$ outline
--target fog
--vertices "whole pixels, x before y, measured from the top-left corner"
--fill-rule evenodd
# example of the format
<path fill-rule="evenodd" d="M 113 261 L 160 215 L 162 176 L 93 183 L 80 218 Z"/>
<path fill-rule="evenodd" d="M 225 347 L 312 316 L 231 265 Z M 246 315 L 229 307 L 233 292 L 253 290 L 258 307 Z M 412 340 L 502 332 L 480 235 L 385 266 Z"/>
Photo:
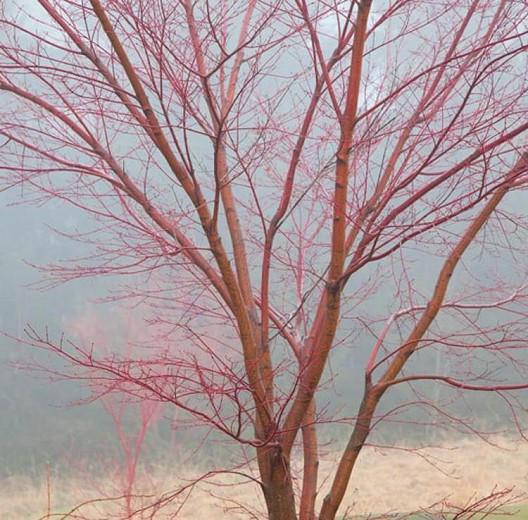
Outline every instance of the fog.
<path fill-rule="evenodd" d="M 62 362 L 25 344 L 27 325 L 42 330 L 46 328 L 55 336 L 65 333 L 75 340 L 75 327 L 71 325 L 88 314 L 119 321 L 118 310 L 127 303 L 106 303 L 99 301 L 122 282 L 108 277 L 75 280 L 52 288 L 46 288 L 46 275 L 36 267 L 82 255 L 82 246 L 55 232 L 54 227 L 63 231 L 83 229 L 86 216 L 59 202 L 51 202 L 42 207 L 13 204 L 16 199 L 20 203 L 20 193 L 7 192 L 1 194 L 1 211 L 0 232 L 2 247 L 1 267 L 2 271 L 1 326 L 4 333 L 0 355 L 2 410 L 0 454 L 0 467 L 3 475 L 24 474 L 40 475 L 47 465 L 68 464 L 68 454 L 94 462 L 93 455 L 106 451 L 118 453 L 112 420 L 99 403 L 83 404 L 77 402 L 91 393 L 79 383 L 54 378 L 52 372 Z M 354 332 L 356 319 L 344 320 L 342 336 L 352 336 L 355 341 L 337 348 L 332 358 L 325 388 L 319 399 L 321 405 L 336 417 L 353 417 L 363 385 L 363 371 L 373 340 L 368 334 Z M 502 431 L 511 421 L 511 412 L 500 397 L 490 393 L 461 397 L 460 392 L 451 391 L 434 383 L 424 383 L 419 389 L 464 417 L 471 418 L 474 426 L 483 425 L 491 431 Z M 396 417 L 395 422 L 379 429 L 378 441 L 392 442 L 407 437 L 425 440 L 453 435 L 458 432 L 425 425 L 435 421 L 435 411 L 417 408 Z M 173 432 L 171 426 L 172 410 L 164 409 L 164 418 L 151 434 L 146 450 L 153 457 L 170 450 L 176 459 L 187 443 L 192 443 L 196 436 L 187 431 Z M 413 365 L 417 371 L 451 373 L 450 367 L 445 365 L 453 360 L 432 354 L 417 355 Z M 415 278 L 414 283 L 430 291 L 431 274 L 437 267 L 435 257 L 418 255 L 422 275 Z M 322 436 L 343 441 L 349 431 L 348 424 L 320 426 Z M 412 397 L 412 392 L 402 387 L 391 393 L 384 402 L 383 409 L 387 410 Z M 496 258 L 485 262 L 477 260 L 469 267 L 475 276 L 485 277 L 487 272 L 499 268 Z M 523 275 L 502 258 L 500 264 L 503 278 L 514 280 Z M 378 310 L 390 296 L 390 291 L 381 290 L 368 304 Z M 226 446 L 214 444 L 204 449 L 204 455 L 222 453 Z M 501 378 L 513 381 L 516 377 L 514 366 L 501 373 Z M 521 197 L 511 197 L 509 203 L 512 208 L 522 203 Z M 34 370 L 31 365 L 39 365 L 49 369 L 50 373 Z M 21 338 L 19 343 L 8 336 Z M 493 320 L 493 313 L 486 319 Z"/>
<path fill-rule="evenodd" d="M 33 331 L 72 343 L 93 344 L 94 352 L 120 352 L 132 342 L 148 349 L 157 341 L 147 332 L 158 327 L 151 320 L 158 304 L 140 298 L 120 299 L 126 283 L 145 289 L 149 271 L 120 277 L 110 272 L 84 276 L 71 275 L 71 280 L 57 284 L 55 265 L 79 266 L 94 253 L 94 244 L 75 239 L 99 226 L 104 237 L 116 230 L 104 227 L 105 222 L 57 197 L 42 202 L 22 184 L 0 193 L 0 334 L 0 479 L 26 478 L 41 485 L 52 474 L 63 479 L 73 475 L 103 476 L 114 460 L 124 461 L 126 432 L 137 432 L 142 409 L 138 403 L 127 407 L 118 421 L 104 400 L 93 400 L 94 385 L 83 377 L 63 377 L 71 368 L 65 359 L 28 344 Z M 376 341 L 388 329 L 383 345 L 392 349 L 402 344 L 413 325 L 414 316 L 393 327 L 391 319 L 405 302 L 424 307 L 432 292 L 445 257 L 444 237 L 459 235 L 467 221 L 447 225 L 428 242 L 417 240 L 398 250 L 396 258 L 371 263 L 350 280 L 341 324 L 317 400 L 319 434 L 326 468 L 330 472 L 336 463 L 330 459 L 344 445 L 354 423 L 365 384 L 365 368 Z M 431 346 L 416 352 L 406 367 L 407 373 L 440 374 L 464 380 L 468 364 L 477 384 L 481 379 L 514 384 L 523 382 L 521 366 L 528 362 L 528 350 L 524 344 L 524 326 L 514 327 L 517 311 L 526 313 L 525 307 L 469 309 L 462 318 L 455 308 L 458 302 L 471 307 L 473 297 L 489 290 L 490 298 L 504 298 L 527 280 L 528 270 L 523 245 L 528 239 L 528 226 L 505 217 L 490 233 L 490 248 L 484 252 L 478 240 L 467 251 L 451 282 L 447 300 L 454 304 L 439 315 L 431 329 Z M 368 449 L 378 464 L 376 471 L 388 471 L 392 464 L 405 466 L 397 452 L 425 445 L 442 446 L 472 437 L 493 442 L 499 438 L 509 450 L 515 445 L 512 438 L 528 426 L 526 414 L 527 390 L 518 391 L 515 403 L 496 392 L 468 392 L 429 380 L 394 386 L 382 399 Z M 141 465 L 153 468 L 185 468 L 197 472 L 233 462 L 237 450 L 229 438 L 202 426 L 195 427 L 190 415 L 167 404 L 155 403 L 152 422 L 139 458 Z M 180 189 L 159 164 L 149 165 L 151 150 L 142 149 L 136 136 L 120 136 L 114 144 L 131 174 L 152 182 L 153 199 L 170 215 L 180 213 L 191 234 L 198 226 Z M 271 283 L 278 307 L 285 316 L 298 305 L 292 274 L 277 269 Z M 152 255 L 169 258 L 167 270 L 159 270 L 172 281 L 167 293 L 187 282 L 177 277 L 184 268 L 173 251 L 165 251 L 163 239 L 148 237 L 160 249 Z M 195 133 L 189 142 L 198 152 L 199 176 L 209 180 L 213 149 L 206 137 Z M 478 343 L 493 342 L 503 334 L 501 323 L 511 324 L 514 356 L 485 351 Z M 360 105 L 371 102 L 382 82 L 379 62 L 365 60 L 373 84 L 361 91 Z M 328 259 L 323 248 L 314 248 L 310 259 L 319 272 L 306 272 L 306 285 L 319 283 Z M 507 196 L 500 211 L 523 214 L 526 207 L 526 193 L 517 191 Z M 304 83 L 276 106 L 281 115 L 306 96 Z M 279 74 L 298 73 L 304 67 L 291 55 L 277 64 Z M 159 304 L 161 327 L 171 327 L 171 314 L 186 313 L 170 304 Z M 402 489 L 393 482 L 384 509 L 401 508 Z M 269 197 L 277 187 L 271 183 L 257 188 L 266 212 L 277 202 Z M 367 511 L 375 499 L 373 490 L 349 498 Z M 260 284 L 260 256 L 249 256 L 255 288 Z M 335 27 L 324 19 L 321 27 L 329 33 L 323 52 L 330 50 Z M 329 240 L 330 219 L 315 236 L 319 245 Z M 250 190 L 240 184 L 238 194 L 244 205 L 252 205 Z M 403 110 L 413 101 L 413 92 L 392 106 L 391 111 Z M 130 218 L 117 200 L 111 202 L 109 213 Z M 386 149 L 378 148 L 368 160 L 384 165 Z M 285 389 L 292 385 L 291 364 L 284 369 L 281 381 Z M 375 450 L 395 446 L 390 464 Z M 460 349 L 441 340 L 452 337 L 473 348 Z M 273 345 L 274 360 L 279 360 L 286 347 L 277 341 Z M 301 221 L 314 215 L 300 207 L 292 214 Z M 475 459 L 485 448 L 467 444 L 467 452 Z M 333 157 L 334 135 L 320 155 Z M 277 250 L 289 247 L 287 234 L 276 239 Z M 403 49 L 398 59 L 412 63 L 412 49 Z M 456 152 L 436 165 L 444 168 L 458 157 Z M 87 206 L 98 209 L 97 186 Z M 509 165 L 515 157 L 510 150 L 499 159 Z M 226 236 L 225 214 L 220 210 L 220 232 Z M 313 306 L 320 292 L 307 295 L 307 307 Z M 102 267 L 109 257 L 121 261 L 115 250 L 101 260 Z M 203 191 L 213 200 L 212 181 Z M 260 88 L 265 89 L 276 80 L 268 77 Z M 445 494 L 450 485 L 439 483 L 437 489 Z M 524 477 L 516 473 L 511 480 L 514 486 Z M 69 148 L 63 155 L 69 159 L 77 152 Z M 198 235 L 197 246 L 206 246 L 203 235 Z M 443 497 L 432 494 L 425 497 L 432 502 Z M 471 490 L 466 486 L 460 496 L 468 497 Z M 330 185 L 333 179 L 321 179 L 321 185 Z M 317 138 L 329 129 L 313 131 Z M 241 217 L 256 215 L 244 209 Z M 139 227 L 133 238 L 143 238 Z M 247 223 L 248 235 L 253 239 L 251 226 Z M 282 230 L 295 229 L 289 222 Z M 383 115 L 390 123 L 393 113 Z M 474 292 L 465 296 L 468 285 Z M 211 514 L 204 504 L 203 515 Z"/>

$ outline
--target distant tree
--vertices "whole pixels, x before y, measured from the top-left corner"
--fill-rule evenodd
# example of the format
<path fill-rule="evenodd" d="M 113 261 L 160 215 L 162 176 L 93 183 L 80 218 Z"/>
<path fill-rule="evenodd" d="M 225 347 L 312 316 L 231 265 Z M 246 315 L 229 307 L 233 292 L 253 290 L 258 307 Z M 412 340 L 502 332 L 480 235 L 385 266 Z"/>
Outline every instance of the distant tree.
<path fill-rule="evenodd" d="M 359 455 L 374 426 L 413 405 L 432 408 L 447 421 L 461 421 L 426 394 L 432 382 L 468 392 L 491 392 L 505 401 L 516 421 L 527 374 L 525 359 L 528 309 L 526 218 L 513 193 L 524 189 L 527 179 L 527 83 L 528 11 L 523 0 L 376 1 L 242 0 L 36 0 L 17 4 L 5 5 L 0 24 L 0 170 L 4 188 L 24 185 L 24 200 L 39 205 L 57 197 L 90 215 L 94 227 L 71 236 L 91 246 L 92 255 L 46 268 L 51 284 L 101 275 L 130 276 L 121 296 L 149 307 L 153 341 L 143 357 L 107 355 L 95 345 L 61 340 L 29 328 L 27 342 L 55 353 L 71 364 L 67 377 L 90 378 L 103 394 L 110 387 L 144 400 L 166 402 L 239 445 L 250 460 L 253 453 L 269 519 L 335 519 Z M 346 348 L 363 369 L 363 395 L 348 397 L 358 412 L 346 422 L 315 398 L 325 380 L 331 352 Z M 349 439 L 332 474 L 319 476 L 319 423 L 349 422 Z M 414 398 L 387 411 L 379 401 L 404 383 L 409 385 Z M 295 445 L 302 447 L 303 466 L 298 476 L 291 470 Z M 503 380 L 508 366 L 516 379 Z M 320 501 L 320 484 L 330 482 Z M 335 381 L 348 375 L 333 369 Z"/>
<path fill-rule="evenodd" d="M 118 499 L 109 500 L 123 518 L 133 518 L 136 510 L 142 508 L 145 500 L 150 501 L 152 497 L 141 495 L 143 483 L 141 483 L 139 466 L 147 435 L 160 418 L 161 412 L 161 401 L 137 398 L 124 391 L 120 380 L 114 387 L 110 384 L 101 385 L 97 377 L 88 382 L 93 385 L 92 392 L 100 401 L 105 411 L 111 418 L 120 451 L 119 457 L 111 458 L 108 453 L 99 452 L 95 454 L 105 458 L 105 467 L 114 471 L 111 476 L 115 483 L 112 490 L 104 490 L 105 483 L 99 485 L 102 496 L 110 494 Z M 133 313 L 126 315 L 114 313 L 112 322 L 105 322 L 104 318 L 93 313 L 86 312 L 70 323 L 69 330 L 85 344 L 96 343 L 100 347 L 114 344 L 109 336 L 113 327 L 114 333 L 119 335 L 120 356 L 130 359 L 135 356 L 134 345 L 140 342 L 144 336 L 144 329 Z"/>

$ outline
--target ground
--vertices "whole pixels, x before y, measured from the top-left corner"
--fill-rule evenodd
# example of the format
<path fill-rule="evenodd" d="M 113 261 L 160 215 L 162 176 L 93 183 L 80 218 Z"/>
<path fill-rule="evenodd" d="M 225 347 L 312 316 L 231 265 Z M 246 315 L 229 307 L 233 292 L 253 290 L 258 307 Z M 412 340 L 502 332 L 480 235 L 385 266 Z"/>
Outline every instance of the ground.
<path fill-rule="evenodd" d="M 463 504 L 472 497 L 484 496 L 495 489 L 512 488 L 517 496 L 528 492 L 528 443 L 520 443 L 504 438 L 497 438 L 493 441 L 500 445 L 500 449 L 477 439 L 450 442 L 421 452 L 410 452 L 406 449 L 390 450 L 368 447 L 363 452 L 344 502 L 348 517 L 357 518 L 368 514 L 391 513 L 417 510 L 427 507 L 446 497 L 451 504 Z M 115 480 L 89 477 L 80 473 L 76 475 L 51 475 L 48 486 L 46 474 L 39 483 L 16 475 L 0 483 L 0 508 L 2 520 L 35 520 L 47 514 L 48 490 L 52 509 L 65 511 L 80 501 L 106 493 L 110 496 L 117 496 L 120 492 L 115 486 Z M 262 505 L 258 503 L 256 489 L 251 485 L 235 488 L 228 485 L 212 486 L 202 485 L 192 493 L 178 518 L 182 520 L 194 520 L 213 517 L 217 520 L 247 518 L 236 511 L 236 504 L 241 503 L 258 510 Z M 182 475 L 182 468 L 169 470 L 160 468 L 151 474 L 141 476 L 146 489 L 170 490 L 177 486 L 177 480 L 169 475 Z M 513 518 L 528 519 L 528 507 L 520 504 L 510 508 L 510 512 L 519 511 Z M 191 468 L 185 468 L 185 474 L 190 477 L 196 472 Z M 324 470 L 334 464 L 330 459 L 322 464 Z M 98 504 L 98 514 L 104 514 L 105 504 Z M 222 484 L 230 483 L 227 478 Z"/>

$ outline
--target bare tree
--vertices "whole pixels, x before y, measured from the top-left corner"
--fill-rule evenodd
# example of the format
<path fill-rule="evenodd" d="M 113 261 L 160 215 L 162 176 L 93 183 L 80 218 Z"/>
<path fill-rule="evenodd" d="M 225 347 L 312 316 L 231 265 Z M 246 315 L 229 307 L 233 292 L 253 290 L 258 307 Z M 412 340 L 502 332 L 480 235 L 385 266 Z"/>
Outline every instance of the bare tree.
<path fill-rule="evenodd" d="M 524 358 L 527 310 L 525 218 L 504 200 L 525 186 L 528 160 L 524 138 L 528 129 L 526 64 L 528 10 L 524 1 L 488 0 L 429 2 L 412 1 L 206 0 L 39 0 L 4 11 L 0 40 L 1 142 L 0 170 L 5 188 L 25 185 L 27 203 L 59 198 L 90 215 L 93 228 L 73 236 L 91 246 L 91 256 L 45 269 L 52 285 L 85 276 L 129 276 L 131 281 L 121 296 L 149 304 L 158 347 L 145 358 L 104 356 L 94 346 L 58 340 L 29 328 L 27 341 L 71 361 L 70 377 L 90 377 L 103 394 L 108 385 L 141 399 L 170 403 L 256 455 L 260 483 L 270 520 L 335 519 L 358 457 L 374 425 L 391 414 L 377 407 L 385 393 L 408 382 L 420 403 L 443 409 L 419 390 L 430 381 L 466 391 L 493 392 L 505 400 L 516 419 L 516 390 L 527 388 Z M 361 345 L 351 351 L 364 366 L 364 388 L 346 445 L 325 497 L 317 507 L 319 446 L 316 425 L 332 420 L 315 404 L 332 351 L 352 346 L 361 335 Z M 518 264 L 518 274 L 483 278 L 474 275 L 476 254 Z M 304 462 L 301 475 L 292 475 L 292 449 L 300 443 Z M 419 369 L 412 359 L 438 351 L 439 362 Z M 504 382 L 499 369 L 513 366 L 517 379 Z"/>

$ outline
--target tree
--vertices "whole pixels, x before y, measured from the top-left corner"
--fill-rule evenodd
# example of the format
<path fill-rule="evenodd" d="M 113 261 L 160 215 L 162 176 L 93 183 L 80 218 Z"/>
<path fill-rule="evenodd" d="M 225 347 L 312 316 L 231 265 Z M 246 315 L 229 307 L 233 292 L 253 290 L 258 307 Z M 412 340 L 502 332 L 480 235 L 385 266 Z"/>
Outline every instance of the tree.
<path fill-rule="evenodd" d="M 255 454 L 261 486 L 270 520 L 335 519 L 359 454 L 375 425 L 411 405 L 431 407 L 447 421 L 451 414 L 426 394 L 431 382 L 467 392 L 491 392 L 507 402 L 515 420 L 527 379 L 523 357 L 526 333 L 526 224 L 515 198 L 525 185 L 527 169 L 527 11 L 524 1 L 490 0 L 419 2 L 408 0 L 311 1 L 307 0 L 237 1 L 139 0 L 42 0 L 3 10 L 0 61 L 2 176 L 5 188 L 24 185 L 25 200 L 39 204 L 58 198 L 90 215 L 94 227 L 72 236 L 88 245 L 91 253 L 81 259 L 45 268 L 51 283 L 102 275 L 130 277 L 120 296 L 141 301 L 151 309 L 150 323 L 158 339 L 145 358 L 97 355 L 97 347 L 59 340 L 29 328 L 27 341 L 71 361 L 71 377 L 85 377 L 141 398 L 171 404 Z M 315 397 L 328 378 L 329 358 L 348 347 L 362 373 L 362 394 L 348 432 L 348 440 L 324 498 L 318 503 L 319 424 L 333 419 Z M 387 411 L 384 396 L 407 383 L 414 398 Z M 292 454 L 297 442 L 302 447 L 303 469 L 298 479 L 292 472 Z M 507 366 L 516 373 L 504 381 Z"/>
<path fill-rule="evenodd" d="M 105 385 L 101 394 L 101 386 L 95 378 L 93 392 L 100 400 L 105 411 L 112 420 L 121 454 L 121 460 L 109 461 L 106 453 L 106 466 L 115 469 L 111 477 L 116 489 L 111 490 L 112 497 L 107 497 L 108 502 L 119 507 L 118 514 L 124 518 L 134 518 L 136 510 L 144 507 L 145 497 L 139 495 L 136 490 L 139 470 L 138 465 L 148 432 L 160 417 L 160 401 L 141 399 L 135 400 L 125 393 L 119 391 L 115 392 L 111 385 Z M 104 320 L 86 312 L 68 327 L 87 343 L 96 343 L 100 345 L 112 345 L 103 328 Z M 137 343 L 141 338 L 143 330 L 138 319 L 130 314 L 114 316 L 110 323 L 117 330 L 122 329 L 119 344 L 126 351 L 120 355 L 131 359 L 134 355 L 130 337 Z M 102 497 L 109 494 L 103 487 L 106 483 L 101 486 Z M 86 503 L 92 506 L 93 500 Z M 127 423 L 133 422 L 132 428 Z M 151 514 L 151 519 L 156 515 Z"/>

